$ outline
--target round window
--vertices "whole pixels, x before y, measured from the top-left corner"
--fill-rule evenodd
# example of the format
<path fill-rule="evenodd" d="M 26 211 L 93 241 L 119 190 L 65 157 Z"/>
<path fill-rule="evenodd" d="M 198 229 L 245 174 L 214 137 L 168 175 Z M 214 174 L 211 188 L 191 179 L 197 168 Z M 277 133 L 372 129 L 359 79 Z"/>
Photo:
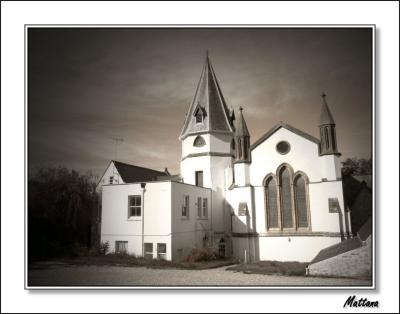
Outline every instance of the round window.
<path fill-rule="evenodd" d="M 290 150 L 290 145 L 289 143 L 285 141 L 283 141 L 279 142 L 276 146 L 276 150 L 281 154 L 287 154 Z"/>

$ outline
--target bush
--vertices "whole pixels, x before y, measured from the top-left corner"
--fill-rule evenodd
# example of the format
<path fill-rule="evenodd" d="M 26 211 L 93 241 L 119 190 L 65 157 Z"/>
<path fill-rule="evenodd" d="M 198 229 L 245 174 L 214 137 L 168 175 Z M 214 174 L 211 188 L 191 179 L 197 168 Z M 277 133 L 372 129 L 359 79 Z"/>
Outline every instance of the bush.
<path fill-rule="evenodd" d="M 109 251 L 109 241 L 105 241 L 107 242 L 101 242 L 98 249 L 100 255 L 106 255 Z"/>
<path fill-rule="evenodd" d="M 183 261 L 190 262 L 199 262 L 216 260 L 218 257 L 214 250 L 210 248 L 204 248 L 200 249 L 196 248 L 193 248 Z"/>

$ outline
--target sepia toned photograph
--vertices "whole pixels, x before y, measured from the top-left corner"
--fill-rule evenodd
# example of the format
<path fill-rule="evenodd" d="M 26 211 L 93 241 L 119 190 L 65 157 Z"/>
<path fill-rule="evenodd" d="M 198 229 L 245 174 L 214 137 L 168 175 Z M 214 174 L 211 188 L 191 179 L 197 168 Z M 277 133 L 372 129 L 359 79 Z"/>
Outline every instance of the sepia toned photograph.
<path fill-rule="evenodd" d="M 25 25 L 25 77 L 26 159 L 25 244 L 26 289 L 295 289 L 375 289 L 375 208 L 375 119 L 375 26 L 370 26 L 218 26 L 53 26 Z"/>

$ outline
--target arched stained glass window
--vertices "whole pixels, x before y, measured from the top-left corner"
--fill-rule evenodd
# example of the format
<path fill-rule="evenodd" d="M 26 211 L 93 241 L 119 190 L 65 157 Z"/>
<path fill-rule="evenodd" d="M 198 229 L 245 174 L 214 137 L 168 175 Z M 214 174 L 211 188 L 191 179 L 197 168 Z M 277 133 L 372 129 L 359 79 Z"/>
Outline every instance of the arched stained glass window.
<path fill-rule="evenodd" d="M 281 170 L 280 174 L 281 196 L 281 203 L 282 209 L 281 207 L 283 218 L 283 228 L 293 228 L 294 226 L 293 222 L 292 203 L 292 195 L 289 170 L 286 166 Z"/>
<path fill-rule="evenodd" d="M 295 201 L 298 221 L 297 222 L 297 226 L 300 228 L 307 228 L 308 226 L 308 218 L 307 201 L 306 194 L 307 196 L 306 187 L 306 183 L 305 178 L 301 175 L 296 178 L 294 186 L 295 190 Z"/>
<path fill-rule="evenodd" d="M 267 182 L 266 189 L 266 200 L 267 216 L 267 220 L 268 228 L 279 228 L 278 199 L 277 188 L 277 184 L 276 179 L 272 178 Z"/>

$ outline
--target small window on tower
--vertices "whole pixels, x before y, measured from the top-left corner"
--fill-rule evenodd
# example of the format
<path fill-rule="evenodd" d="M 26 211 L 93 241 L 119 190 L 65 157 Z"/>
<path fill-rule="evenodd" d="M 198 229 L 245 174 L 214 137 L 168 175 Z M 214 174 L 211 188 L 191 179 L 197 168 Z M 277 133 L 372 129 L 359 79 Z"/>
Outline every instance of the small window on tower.
<path fill-rule="evenodd" d="M 193 115 L 195 116 L 196 124 L 202 124 L 206 115 L 206 111 L 204 107 L 200 106 L 200 104 L 199 103 L 195 110 Z"/>
<path fill-rule="evenodd" d="M 193 146 L 197 147 L 201 147 L 205 145 L 206 144 L 204 138 L 201 136 L 197 136 L 194 141 L 193 144 Z"/>
<path fill-rule="evenodd" d="M 203 121 L 203 113 L 202 115 L 201 111 L 198 111 L 197 115 L 196 113 L 196 123 L 202 123 Z"/>

